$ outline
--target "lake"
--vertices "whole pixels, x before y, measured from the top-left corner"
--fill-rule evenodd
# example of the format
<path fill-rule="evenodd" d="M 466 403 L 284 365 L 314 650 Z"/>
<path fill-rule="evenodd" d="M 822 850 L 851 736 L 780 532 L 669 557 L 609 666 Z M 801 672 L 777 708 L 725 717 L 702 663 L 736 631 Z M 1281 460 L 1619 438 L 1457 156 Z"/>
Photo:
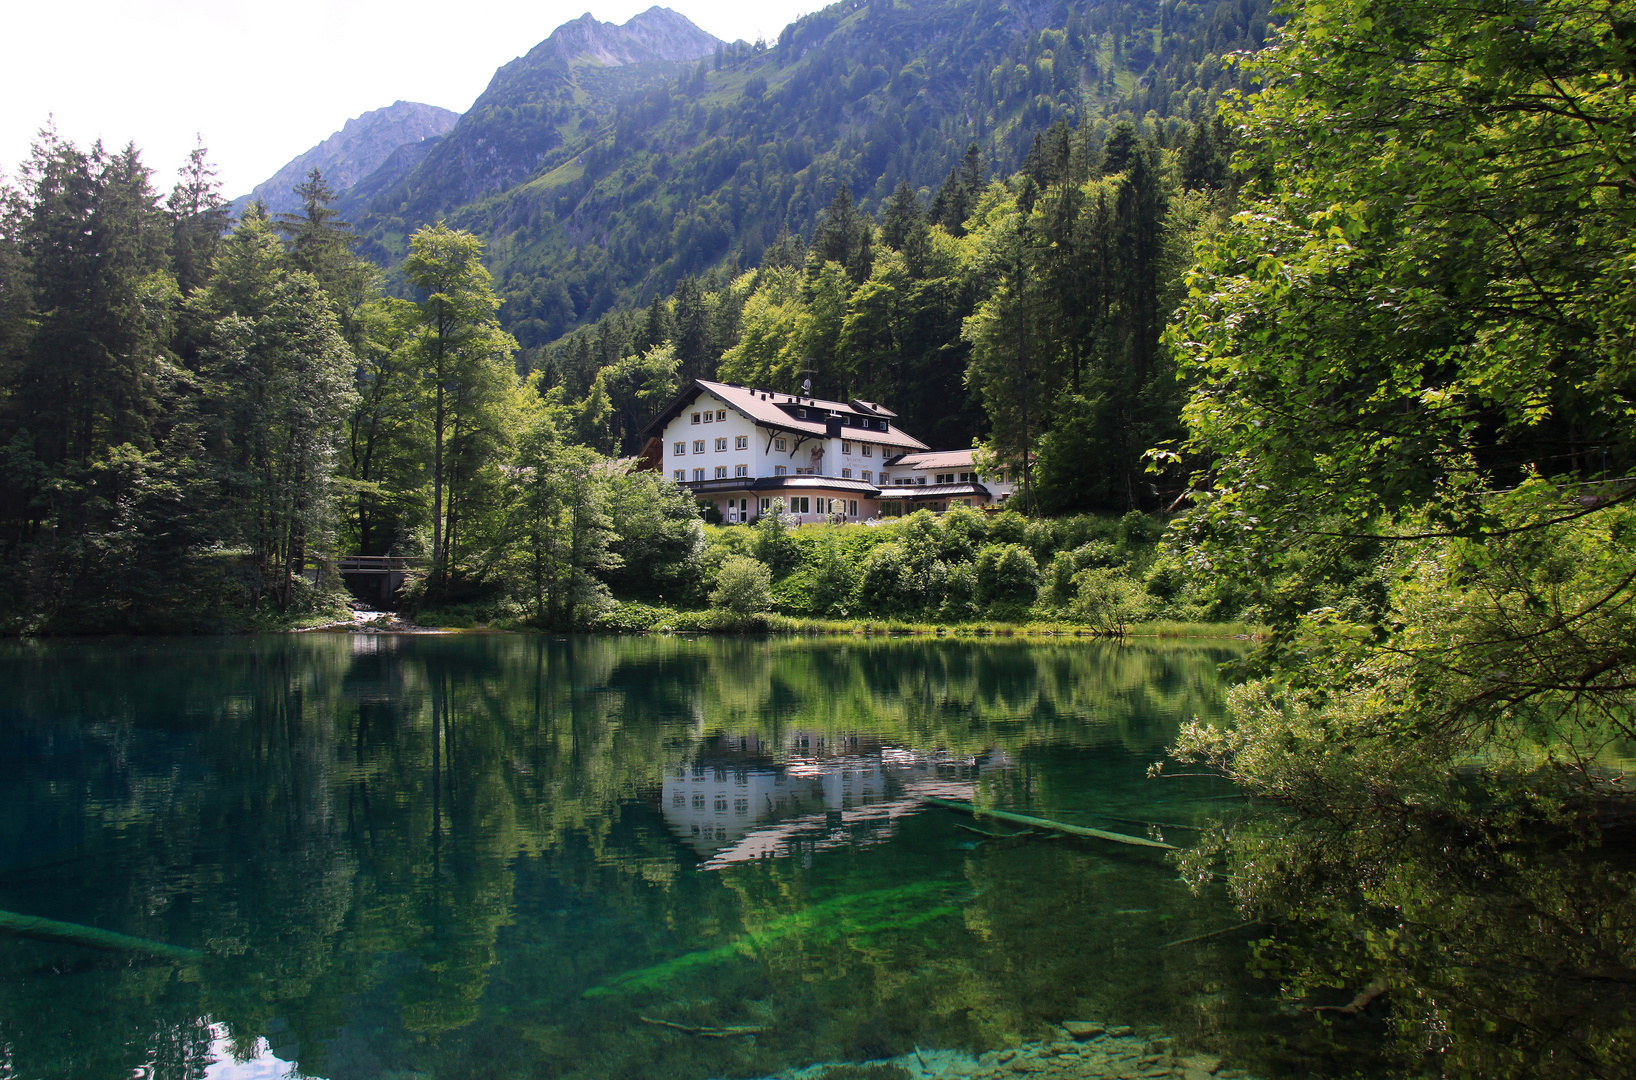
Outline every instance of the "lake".
<path fill-rule="evenodd" d="M 922 802 L 927 797 L 970 802 L 1186 846 L 1221 815 L 1253 813 L 1227 783 L 1206 775 L 1148 776 L 1183 721 L 1220 715 L 1220 665 L 1244 652 L 1236 642 L 1154 645 L 969 639 L 645 638 L 490 635 L 307 635 L 0 645 L 0 910 L 141 938 L 112 949 L 0 934 L 0 1077 L 627 1078 L 962 1076 L 997 1065 L 994 1052 L 1027 1044 L 1043 1072 L 1072 1077 L 1171 1075 L 1178 1055 L 1224 1055 L 1218 1076 L 1347 1075 L 1360 1061 L 1256 972 L 1251 932 L 1219 883 L 1192 891 L 1164 851 L 1041 833 Z M 1077 1046 L 1058 1024 L 1106 1027 L 1114 1033 Z M 140 942 L 198 952 L 156 956 Z"/>

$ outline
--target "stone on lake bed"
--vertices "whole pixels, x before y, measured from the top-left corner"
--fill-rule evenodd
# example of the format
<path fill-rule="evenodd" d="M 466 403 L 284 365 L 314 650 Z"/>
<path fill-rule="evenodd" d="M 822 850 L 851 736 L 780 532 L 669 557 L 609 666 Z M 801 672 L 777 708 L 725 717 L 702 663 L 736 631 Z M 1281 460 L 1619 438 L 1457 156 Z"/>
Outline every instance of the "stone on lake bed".
<path fill-rule="evenodd" d="M 1076 1040 L 1086 1040 L 1104 1034 L 1106 1030 L 1103 1025 L 1082 1021 L 1067 1021 L 1062 1024 L 1063 1029 Z"/>
<path fill-rule="evenodd" d="M 1221 1068 L 1222 1060 L 1219 1056 L 1206 1054 L 1194 1054 L 1182 1059 L 1181 1063 L 1187 1070 L 1195 1070 L 1206 1075 L 1213 1075 Z"/>

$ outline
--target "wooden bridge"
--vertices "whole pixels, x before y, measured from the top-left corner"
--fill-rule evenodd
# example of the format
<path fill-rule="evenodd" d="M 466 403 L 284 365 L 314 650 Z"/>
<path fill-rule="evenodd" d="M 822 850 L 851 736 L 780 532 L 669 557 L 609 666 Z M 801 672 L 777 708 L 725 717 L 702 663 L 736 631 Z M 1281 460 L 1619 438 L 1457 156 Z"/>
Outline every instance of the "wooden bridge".
<path fill-rule="evenodd" d="M 424 565 L 423 560 L 403 557 L 375 556 L 349 556 L 338 560 L 337 569 L 349 590 L 357 597 L 388 609 L 394 604 L 397 594 L 410 574 Z"/>

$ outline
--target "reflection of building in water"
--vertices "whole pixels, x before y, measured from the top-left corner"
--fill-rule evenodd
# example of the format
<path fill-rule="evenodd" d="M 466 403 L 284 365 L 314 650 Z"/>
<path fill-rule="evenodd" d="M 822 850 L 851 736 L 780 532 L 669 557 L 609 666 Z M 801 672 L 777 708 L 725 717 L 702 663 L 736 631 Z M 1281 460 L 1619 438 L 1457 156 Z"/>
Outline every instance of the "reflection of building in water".
<path fill-rule="evenodd" d="M 919 809 L 921 795 L 968 800 L 977 776 L 1008 764 L 999 750 L 971 757 L 882 746 L 871 739 L 796 731 L 779 747 L 768 746 L 754 736 L 719 737 L 701 748 L 694 758 L 666 766 L 660 804 L 668 825 L 714 867 L 751 858 L 786 856 L 809 857 L 814 850 L 884 841 L 891 833 L 896 819 Z"/>

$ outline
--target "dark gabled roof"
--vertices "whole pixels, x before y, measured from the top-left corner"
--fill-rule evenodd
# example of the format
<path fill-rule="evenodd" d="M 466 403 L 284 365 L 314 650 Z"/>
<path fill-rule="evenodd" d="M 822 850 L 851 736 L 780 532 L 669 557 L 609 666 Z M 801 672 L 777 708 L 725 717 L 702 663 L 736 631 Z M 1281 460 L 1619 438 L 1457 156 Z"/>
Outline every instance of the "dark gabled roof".
<path fill-rule="evenodd" d="M 749 489 L 757 491 L 782 490 L 788 489 L 805 490 L 819 489 L 857 493 L 872 498 L 877 496 L 880 489 L 864 481 L 820 475 L 788 475 L 758 478 L 750 482 Z"/>
<path fill-rule="evenodd" d="M 855 408 L 852 404 L 773 392 L 700 379 L 681 392 L 644 429 L 644 437 L 656 436 L 674 419 L 683 413 L 701 393 L 708 392 L 757 425 L 803 437 L 826 438 L 826 419 L 831 414 L 874 421 L 895 416 L 889 411 L 874 405 L 872 413 Z M 885 431 L 846 424 L 840 428 L 840 438 L 852 441 L 925 450 L 926 445 L 893 425 Z M 802 418 L 788 410 L 805 409 L 809 416 Z"/>

